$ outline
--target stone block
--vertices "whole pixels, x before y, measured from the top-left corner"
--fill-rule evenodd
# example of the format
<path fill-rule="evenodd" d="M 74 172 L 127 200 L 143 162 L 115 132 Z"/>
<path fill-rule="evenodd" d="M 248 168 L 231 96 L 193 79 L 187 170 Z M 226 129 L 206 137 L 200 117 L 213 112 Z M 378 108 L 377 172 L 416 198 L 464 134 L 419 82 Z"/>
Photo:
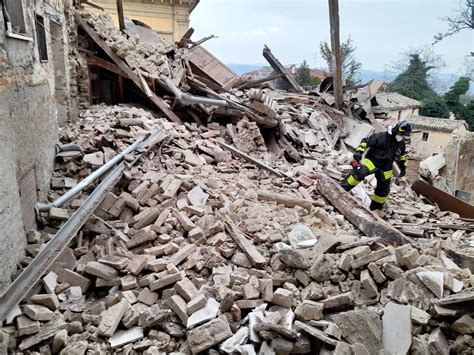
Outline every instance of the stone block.
<path fill-rule="evenodd" d="M 326 299 L 319 301 L 324 304 L 324 308 L 327 309 L 334 309 L 342 307 L 342 308 L 353 304 L 353 296 L 352 292 L 347 292 L 345 293 L 344 293 L 328 297 Z"/>
<path fill-rule="evenodd" d="M 212 320 L 207 323 L 193 329 L 188 332 L 188 336 L 187 338 L 190 350 L 191 350 L 192 354 L 197 354 L 214 346 L 220 343 L 229 338 L 233 335 L 228 323 L 225 317 L 222 316 Z"/>
<path fill-rule="evenodd" d="M 113 268 L 104 264 L 95 261 L 91 261 L 86 264 L 85 271 L 87 273 L 103 279 L 109 281 L 110 281 L 118 277 L 118 271 Z"/>
<path fill-rule="evenodd" d="M 53 294 L 55 293 L 55 289 L 58 283 L 58 276 L 55 272 L 51 271 L 47 274 L 47 275 L 43 277 L 42 282 L 45 289 L 47 293 Z"/>
<path fill-rule="evenodd" d="M 187 278 L 183 278 L 182 280 L 176 283 L 175 288 L 177 293 L 187 302 L 189 302 L 198 296 L 198 290 L 192 282 Z"/>
<path fill-rule="evenodd" d="M 273 294 L 273 283 L 272 279 L 259 279 L 259 286 L 263 299 L 267 302 L 272 302 Z"/>
<path fill-rule="evenodd" d="M 145 304 L 150 306 L 156 303 L 156 302 L 158 298 L 158 294 L 154 292 L 150 291 L 150 289 L 146 287 L 139 293 L 139 294 L 137 298 L 138 301 Z"/>
<path fill-rule="evenodd" d="M 47 307 L 40 305 L 31 305 L 29 304 L 24 306 L 23 310 L 25 314 L 33 320 L 40 321 L 51 321 L 54 316 L 54 312 L 47 308 Z"/>
<path fill-rule="evenodd" d="M 53 311 L 55 311 L 59 306 L 59 302 L 58 297 L 54 294 L 38 294 L 36 295 L 35 295 L 30 298 L 30 302 L 37 305 L 41 305 L 46 307 Z"/>
<path fill-rule="evenodd" d="M 39 332 L 40 328 L 40 323 L 25 316 L 20 316 L 16 318 L 16 322 L 17 332 L 18 336 L 30 335 Z"/>
<path fill-rule="evenodd" d="M 295 314 L 298 318 L 305 321 L 312 320 L 319 320 L 323 319 L 324 304 L 317 302 L 309 300 L 304 300 L 296 309 Z"/>
<path fill-rule="evenodd" d="M 315 280 L 320 282 L 329 280 L 332 274 L 334 266 L 330 259 L 327 255 L 323 254 L 318 257 L 313 264 L 310 269 L 310 276 Z"/>
<path fill-rule="evenodd" d="M 353 269 L 357 269 L 365 266 L 371 263 L 390 255 L 390 250 L 389 248 L 385 248 L 371 253 L 365 256 L 360 257 L 354 260 L 355 261 L 351 264 Z"/>
<path fill-rule="evenodd" d="M 207 301 L 206 297 L 204 295 L 200 294 L 188 302 L 187 307 L 188 315 L 190 315 L 197 311 L 201 309 L 206 306 Z M 222 306 L 222 301 L 221 304 Z"/>
<path fill-rule="evenodd" d="M 372 263 L 368 264 L 368 269 L 372 275 L 375 282 L 379 284 L 380 284 L 386 281 L 386 277 L 385 276 L 380 269 L 375 263 Z"/>
<path fill-rule="evenodd" d="M 129 307 L 129 305 L 125 299 L 122 299 L 120 302 L 110 307 L 105 311 L 101 315 L 101 320 L 97 330 L 99 335 L 110 337 L 114 334 L 122 318 Z"/>
<path fill-rule="evenodd" d="M 362 284 L 363 290 L 365 295 L 370 298 L 374 298 L 378 296 L 378 289 L 375 283 L 370 276 L 369 271 L 367 270 L 362 270 L 360 276 L 361 286 Z"/>
<path fill-rule="evenodd" d="M 167 275 L 155 281 L 150 284 L 150 290 L 153 291 L 160 289 L 173 284 L 181 280 L 182 280 L 184 272 L 180 272 L 181 273 Z"/>
<path fill-rule="evenodd" d="M 68 269 L 62 269 L 60 273 L 59 272 L 59 276 L 58 280 L 63 283 L 67 283 L 72 286 L 79 286 L 81 289 L 83 294 L 87 291 L 90 285 L 91 281 L 87 278 L 83 276 L 78 273 Z"/>
<path fill-rule="evenodd" d="M 187 324 L 188 319 L 187 310 L 187 306 L 185 301 L 181 296 L 177 295 L 173 295 L 173 296 L 167 299 L 166 303 L 170 309 L 171 309 L 175 312 L 182 322 L 183 324 Z"/>
<path fill-rule="evenodd" d="M 274 293 L 272 299 L 272 303 L 287 308 L 291 308 L 293 304 L 293 293 L 290 291 L 283 288 L 278 288 Z"/>

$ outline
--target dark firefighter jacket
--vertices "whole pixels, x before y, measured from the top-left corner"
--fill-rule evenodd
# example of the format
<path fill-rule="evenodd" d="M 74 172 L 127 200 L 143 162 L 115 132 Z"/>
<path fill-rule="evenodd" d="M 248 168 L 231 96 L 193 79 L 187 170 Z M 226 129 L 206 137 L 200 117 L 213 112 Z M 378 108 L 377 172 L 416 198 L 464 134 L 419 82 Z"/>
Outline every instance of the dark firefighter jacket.
<path fill-rule="evenodd" d="M 367 137 L 362 140 L 357 150 L 363 153 L 368 147 L 369 149 L 365 157 L 373 162 L 376 167 L 381 169 L 384 171 L 391 170 L 394 161 L 398 162 L 401 169 L 405 169 L 406 159 L 406 147 L 404 141 L 397 142 L 394 135 L 392 135 L 387 132 L 380 132 Z"/>

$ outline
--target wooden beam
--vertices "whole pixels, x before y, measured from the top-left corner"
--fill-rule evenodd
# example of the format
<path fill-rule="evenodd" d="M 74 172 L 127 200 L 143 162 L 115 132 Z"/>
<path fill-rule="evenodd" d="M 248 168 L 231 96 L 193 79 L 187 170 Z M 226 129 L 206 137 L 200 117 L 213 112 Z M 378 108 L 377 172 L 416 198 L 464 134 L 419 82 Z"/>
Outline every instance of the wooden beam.
<path fill-rule="evenodd" d="M 125 28 L 125 25 L 123 8 L 123 4 L 122 0 L 116 0 L 117 8 L 117 12 L 119 24 L 119 28 L 122 32 Z"/>
<path fill-rule="evenodd" d="M 90 66 L 97 66 L 112 72 L 116 74 L 127 78 L 127 74 L 118 66 L 106 60 L 99 57 L 94 56 L 90 56 L 88 57 L 87 58 L 87 64 Z"/>
<path fill-rule="evenodd" d="M 187 45 L 190 41 L 190 39 L 193 34 L 195 30 L 191 26 L 182 37 L 179 42 L 176 43 L 178 47 L 185 48 Z"/>
<path fill-rule="evenodd" d="M 99 10 L 104 11 L 104 8 L 94 3 L 92 3 L 88 1 L 83 1 L 79 4 L 83 5 L 82 4 L 90 6 Z"/>
<path fill-rule="evenodd" d="M 242 232 L 228 216 L 222 214 L 223 221 L 225 222 L 227 231 L 234 241 L 239 247 L 246 255 L 255 267 L 261 268 L 266 265 L 266 260 L 259 252 L 254 245 L 251 240 L 247 239 L 245 235 Z"/>
<path fill-rule="evenodd" d="M 334 88 L 335 100 L 335 105 L 336 109 L 341 108 L 343 99 L 342 78 L 342 61 L 340 44 L 339 25 L 339 11 L 338 0 L 329 0 L 330 31 L 331 33 L 331 42 L 334 68 L 335 68 Z"/>
<path fill-rule="evenodd" d="M 259 161 L 255 159 L 235 148 L 231 146 L 217 140 L 213 139 L 212 141 L 231 152 L 235 155 L 271 173 L 279 177 L 286 177 L 284 174 Z"/>
<path fill-rule="evenodd" d="M 292 208 L 292 207 L 299 206 L 308 210 L 311 210 L 314 201 L 301 198 L 286 195 L 282 194 L 269 192 L 259 190 L 261 191 L 257 191 L 258 197 L 260 200 L 269 201 L 273 201 L 279 204 L 283 204 L 284 206 Z"/>
<path fill-rule="evenodd" d="M 416 246 L 415 242 L 410 238 L 404 235 L 386 222 L 368 210 L 361 206 L 359 202 L 353 198 L 350 194 L 345 191 L 333 180 L 327 177 L 321 177 L 316 186 L 320 193 L 329 200 L 336 209 L 345 216 L 347 220 L 351 223 L 367 236 L 373 238 L 379 237 L 387 241 L 399 244 L 405 244 L 409 243 Z"/>
<path fill-rule="evenodd" d="M 285 81 L 288 85 L 290 91 L 300 93 L 305 92 L 298 84 L 295 79 L 293 79 L 278 59 L 274 56 L 269 47 L 265 46 L 263 52 L 263 56 L 277 73 L 282 74 Z"/>
<path fill-rule="evenodd" d="M 97 33 L 94 29 L 89 26 L 83 18 L 78 17 L 77 21 L 79 25 L 100 48 L 111 58 L 120 69 L 125 72 L 127 77 L 132 80 L 137 87 L 142 90 L 142 85 L 139 77 L 132 70 L 105 42 Z M 169 107 L 165 101 L 154 93 L 151 94 L 153 95 L 149 98 L 152 103 L 164 113 L 167 118 L 174 122 L 178 123 L 182 123 L 182 121 Z"/>

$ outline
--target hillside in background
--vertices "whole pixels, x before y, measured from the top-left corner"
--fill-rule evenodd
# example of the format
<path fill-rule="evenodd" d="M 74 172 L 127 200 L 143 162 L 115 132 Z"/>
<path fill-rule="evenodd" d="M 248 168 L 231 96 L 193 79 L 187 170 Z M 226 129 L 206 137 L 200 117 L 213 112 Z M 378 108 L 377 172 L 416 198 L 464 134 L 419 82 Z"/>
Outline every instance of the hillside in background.
<path fill-rule="evenodd" d="M 459 75 L 447 73 L 438 73 L 429 81 L 435 91 L 441 94 L 447 91 L 454 83 L 458 79 Z M 358 78 L 362 83 L 366 83 L 372 80 L 378 80 L 388 82 L 392 81 L 397 75 L 395 72 L 366 70 L 361 70 Z M 269 64 L 241 64 L 231 63 L 226 65 L 239 75 L 249 72 L 261 69 L 263 67 Z M 470 93 L 474 93 L 474 84 L 471 84 Z"/>

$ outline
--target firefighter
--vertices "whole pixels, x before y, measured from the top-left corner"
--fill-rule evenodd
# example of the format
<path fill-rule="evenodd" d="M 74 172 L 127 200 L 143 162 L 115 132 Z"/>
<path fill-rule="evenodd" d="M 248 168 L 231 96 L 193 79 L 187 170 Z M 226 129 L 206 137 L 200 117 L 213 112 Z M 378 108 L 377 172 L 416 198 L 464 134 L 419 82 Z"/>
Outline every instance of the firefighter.
<path fill-rule="evenodd" d="M 410 122 L 404 120 L 389 128 L 387 132 L 380 132 L 363 139 L 354 153 L 351 164 L 353 169 L 350 175 L 345 179 L 341 185 L 347 192 L 356 186 L 367 176 L 371 174 L 375 174 L 377 185 L 371 199 L 370 210 L 381 210 L 389 196 L 391 180 L 393 176 L 393 162 L 397 162 L 401 171 L 400 177 L 404 176 L 406 172 L 406 148 L 404 139 L 410 136 L 412 129 Z M 365 152 L 366 154 L 364 159 L 361 158 Z"/>

